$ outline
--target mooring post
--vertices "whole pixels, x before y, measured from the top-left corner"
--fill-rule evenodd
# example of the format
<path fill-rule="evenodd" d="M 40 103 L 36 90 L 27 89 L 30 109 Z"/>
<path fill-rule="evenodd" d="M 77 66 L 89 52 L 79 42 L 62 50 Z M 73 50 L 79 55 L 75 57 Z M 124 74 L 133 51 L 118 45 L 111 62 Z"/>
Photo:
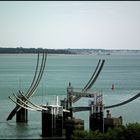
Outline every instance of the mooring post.
<path fill-rule="evenodd" d="M 21 108 L 16 114 L 16 122 L 22 122 L 27 123 L 28 121 L 28 110 L 24 108 Z M 17 96 L 23 101 L 24 101 L 24 97 L 20 96 Z M 17 102 L 19 103 L 22 102 L 18 99 L 17 98 Z M 18 104 L 17 106 L 19 106 Z M 21 103 L 21 104 L 22 104 L 23 103 Z"/>

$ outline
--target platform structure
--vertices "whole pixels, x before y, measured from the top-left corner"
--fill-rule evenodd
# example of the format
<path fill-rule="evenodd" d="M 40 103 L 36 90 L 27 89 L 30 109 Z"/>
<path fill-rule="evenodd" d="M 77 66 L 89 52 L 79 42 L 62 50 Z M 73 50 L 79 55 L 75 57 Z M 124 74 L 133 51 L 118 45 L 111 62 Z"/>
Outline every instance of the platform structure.
<path fill-rule="evenodd" d="M 121 116 L 117 118 L 118 117 L 111 117 L 111 113 L 110 115 L 109 110 L 107 110 L 107 115 L 105 118 L 104 113 L 105 109 L 109 107 L 107 106 L 105 106 L 103 102 L 103 94 L 100 92 L 94 92 L 96 93 L 90 92 L 85 92 L 87 93 L 76 91 L 74 88 L 71 84 L 70 82 L 67 88 L 67 98 L 66 98 L 63 100 L 61 100 L 61 104 L 63 107 L 64 108 L 70 111 L 70 113 L 67 112 L 63 113 L 63 118 L 64 126 L 69 117 L 72 118 L 73 118 L 73 114 L 74 112 L 83 111 L 88 111 L 90 112 L 89 119 L 89 129 L 93 131 L 98 130 L 101 132 L 106 132 L 109 127 L 113 128 L 119 125 L 122 125 L 123 123 L 122 118 Z M 84 97 L 89 98 L 91 99 L 89 105 L 86 107 L 73 107 L 73 105 L 76 97 L 77 98 L 79 97 Z"/>
<path fill-rule="evenodd" d="M 99 129 L 100 131 L 104 131 L 104 127 L 103 124 L 104 126 L 103 120 L 104 116 L 103 118 L 104 111 L 103 98 L 103 94 L 100 92 L 94 92 L 96 93 L 90 92 L 83 92 L 75 90 L 73 86 L 72 86 L 70 82 L 67 88 L 67 98 L 66 98 L 63 100 L 61 100 L 61 104 L 63 107 L 64 108 L 70 111 L 70 113 L 68 113 L 64 114 L 63 120 L 64 118 L 64 124 L 65 122 L 69 117 L 72 118 L 73 118 L 73 106 L 76 97 L 77 98 L 82 97 L 88 98 L 92 99 L 90 101 L 90 103 L 88 107 L 90 108 L 89 124 L 90 124 L 89 128 L 94 131 L 94 130 Z"/>

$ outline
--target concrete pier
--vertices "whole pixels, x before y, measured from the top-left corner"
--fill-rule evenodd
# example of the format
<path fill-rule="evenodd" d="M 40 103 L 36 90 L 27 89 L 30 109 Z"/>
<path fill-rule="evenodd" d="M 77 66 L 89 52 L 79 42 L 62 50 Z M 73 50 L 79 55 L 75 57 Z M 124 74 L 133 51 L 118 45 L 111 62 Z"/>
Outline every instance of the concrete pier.
<path fill-rule="evenodd" d="M 27 123 L 28 121 L 28 110 L 24 108 L 21 108 L 16 114 L 16 122 L 22 122 Z M 17 96 L 23 101 L 24 101 L 24 98 L 21 96 Z M 17 102 L 20 103 L 20 101 L 21 100 L 17 99 Z M 18 104 L 17 106 L 19 106 Z"/>
<path fill-rule="evenodd" d="M 42 110 L 42 137 L 62 137 L 63 125 L 63 108 L 60 106 L 54 106 L 56 105 L 49 106 L 48 104 L 47 108 L 48 108 L 47 112 L 46 110 Z"/>

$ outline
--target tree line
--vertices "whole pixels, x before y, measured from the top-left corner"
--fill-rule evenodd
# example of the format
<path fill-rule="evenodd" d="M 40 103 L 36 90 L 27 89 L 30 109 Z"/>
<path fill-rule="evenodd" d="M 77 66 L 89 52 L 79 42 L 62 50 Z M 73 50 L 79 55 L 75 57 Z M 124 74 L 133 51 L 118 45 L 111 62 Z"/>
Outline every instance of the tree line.
<path fill-rule="evenodd" d="M 71 50 L 65 49 L 50 49 L 36 48 L 25 48 L 19 47 L 17 48 L 0 48 L 0 53 L 35 53 L 42 52 L 46 51 L 51 54 L 74 54 L 76 53 L 69 51 Z"/>
<path fill-rule="evenodd" d="M 73 132 L 72 139 L 80 139 L 85 140 L 83 139 L 88 140 L 90 139 L 95 140 L 140 140 L 140 123 L 128 123 L 128 124 L 115 127 L 116 128 L 109 128 L 107 132 L 105 133 L 103 133 L 98 130 L 94 131 L 80 130 L 76 130 Z"/>

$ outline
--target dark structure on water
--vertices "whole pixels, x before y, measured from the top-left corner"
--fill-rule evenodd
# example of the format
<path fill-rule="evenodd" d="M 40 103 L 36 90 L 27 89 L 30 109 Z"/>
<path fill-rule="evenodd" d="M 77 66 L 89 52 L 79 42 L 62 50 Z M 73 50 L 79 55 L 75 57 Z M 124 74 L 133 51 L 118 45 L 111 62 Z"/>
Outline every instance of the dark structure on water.
<path fill-rule="evenodd" d="M 42 113 L 42 137 L 62 137 L 63 123 L 63 110 L 62 106 L 57 105 L 54 105 L 50 106 L 45 106 L 49 109 L 47 111 L 43 110 Z"/>
<path fill-rule="evenodd" d="M 21 108 L 16 114 L 16 122 L 28 122 L 28 110 L 24 108 Z M 18 97 L 23 101 L 25 101 L 23 97 L 21 96 Z M 21 103 L 19 99 L 17 99 L 17 103 Z M 15 106 L 18 107 L 18 106 L 19 105 Z"/>

